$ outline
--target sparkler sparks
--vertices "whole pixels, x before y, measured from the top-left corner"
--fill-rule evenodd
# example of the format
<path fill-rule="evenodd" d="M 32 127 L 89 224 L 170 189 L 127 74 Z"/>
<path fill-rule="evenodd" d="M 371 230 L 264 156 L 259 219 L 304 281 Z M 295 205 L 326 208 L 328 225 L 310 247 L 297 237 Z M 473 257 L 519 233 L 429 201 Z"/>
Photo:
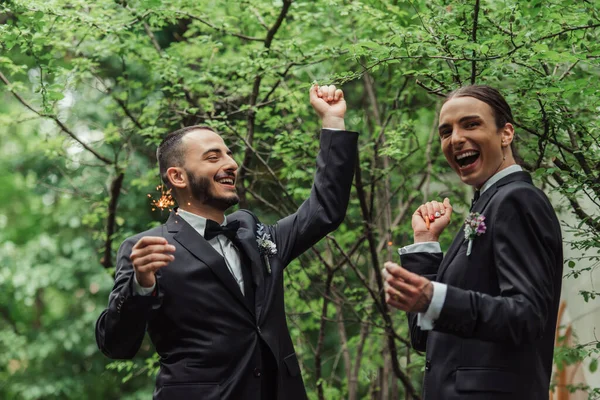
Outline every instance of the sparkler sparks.
<path fill-rule="evenodd" d="M 172 211 L 172 207 L 176 204 L 171 194 L 171 189 L 165 190 L 164 185 L 161 184 L 156 187 L 156 190 L 160 193 L 160 197 L 156 200 L 151 194 L 147 194 L 147 197 L 150 199 L 151 209 L 153 211 L 160 208 L 161 219 L 162 221 L 162 214 L 165 209 Z M 164 224 L 161 224 L 161 236 L 164 237 Z"/>
<path fill-rule="evenodd" d="M 171 194 L 171 189 L 165 190 L 163 184 L 156 187 L 156 191 L 160 191 L 160 197 L 155 200 L 151 194 L 146 194 L 151 200 L 152 211 L 155 211 L 157 208 L 161 210 L 161 212 L 167 208 L 170 212 L 175 204 L 175 202 Z"/>

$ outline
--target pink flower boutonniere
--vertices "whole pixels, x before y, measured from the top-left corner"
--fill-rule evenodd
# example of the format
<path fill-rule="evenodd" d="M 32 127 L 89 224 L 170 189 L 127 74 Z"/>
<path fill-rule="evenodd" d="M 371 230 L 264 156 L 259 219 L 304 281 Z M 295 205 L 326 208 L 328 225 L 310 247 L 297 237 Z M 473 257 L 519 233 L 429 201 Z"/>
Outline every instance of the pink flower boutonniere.
<path fill-rule="evenodd" d="M 471 255 L 472 249 L 473 241 L 476 237 L 481 235 L 486 232 L 486 226 L 484 221 L 486 217 L 477 213 L 470 213 L 468 217 L 465 220 L 465 226 L 464 230 L 465 234 L 465 239 L 469 240 L 467 252 L 467 256 Z"/>

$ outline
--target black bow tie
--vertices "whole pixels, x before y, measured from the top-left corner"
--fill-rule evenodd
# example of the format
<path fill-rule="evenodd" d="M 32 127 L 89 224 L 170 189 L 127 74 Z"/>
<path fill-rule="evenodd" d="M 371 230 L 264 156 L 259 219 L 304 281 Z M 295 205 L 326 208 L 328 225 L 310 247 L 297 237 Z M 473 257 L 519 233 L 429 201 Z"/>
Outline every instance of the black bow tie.
<path fill-rule="evenodd" d="M 472 210 L 475 204 L 480 197 L 480 190 L 478 189 L 476 189 L 474 193 L 474 195 L 471 203 L 471 207 L 470 209 Z"/>
<path fill-rule="evenodd" d="M 208 219 L 206 225 L 204 233 L 204 239 L 209 240 L 221 234 L 225 236 L 230 240 L 233 240 L 235 237 L 240 224 L 239 221 L 234 221 L 224 226 L 223 226 L 212 220 Z"/>

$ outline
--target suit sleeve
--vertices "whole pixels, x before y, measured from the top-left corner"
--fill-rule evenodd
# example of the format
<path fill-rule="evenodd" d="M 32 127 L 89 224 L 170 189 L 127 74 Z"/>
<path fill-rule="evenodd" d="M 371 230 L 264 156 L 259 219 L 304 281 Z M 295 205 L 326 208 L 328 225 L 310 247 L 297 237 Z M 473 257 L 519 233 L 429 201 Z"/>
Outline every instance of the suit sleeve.
<path fill-rule="evenodd" d="M 129 256 L 136 241 L 131 237 L 122 244 L 117 254 L 117 265 L 114 286 L 109 297 L 108 308 L 102 312 L 96 324 L 96 341 L 99 348 L 106 356 L 115 359 L 129 359 L 134 357 L 142 343 L 146 329 L 147 322 L 152 311 L 160 305 L 160 298 L 158 284 L 156 295 L 143 296 L 134 294 L 133 285 L 134 272 Z"/>
<path fill-rule="evenodd" d="M 401 266 L 412 272 L 425 277 L 432 281 L 436 281 L 438 269 L 442 261 L 443 257 L 441 252 L 432 253 L 422 252 L 412 253 L 401 254 Z M 417 325 L 418 313 L 406 313 L 408 318 L 411 344 L 414 349 L 420 351 L 426 351 L 426 345 L 429 331 L 423 330 Z"/>
<path fill-rule="evenodd" d="M 499 284 L 499 295 L 495 296 L 448 286 L 446 299 L 439 318 L 436 322 L 434 330 L 454 334 L 461 337 L 497 342 L 508 342 L 516 345 L 533 342 L 544 334 L 545 325 L 551 311 L 554 297 L 561 294 L 556 292 L 561 278 L 562 259 L 562 242 L 559 224 L 553 209 L 543 194 L 527 188 L 520 188 L 511 192 L 501 200 L 490 227 L 493 243 L 493 258 Z"/>
<path fill-rule="evenodd" d="M 286 265 L 292 260 L 315 244 L 329 233 L 335 230 L 342 222 L 346 214 L 357 157 L 357 147 L 358 133 L 354 132 L 322 129 L 320 140 L 320 150 L 316 161 L 317 168 L 313 186 L 309 197 L 299 208 L 295 213 L 280 220 L 273 228 L 279 256 Z"/>

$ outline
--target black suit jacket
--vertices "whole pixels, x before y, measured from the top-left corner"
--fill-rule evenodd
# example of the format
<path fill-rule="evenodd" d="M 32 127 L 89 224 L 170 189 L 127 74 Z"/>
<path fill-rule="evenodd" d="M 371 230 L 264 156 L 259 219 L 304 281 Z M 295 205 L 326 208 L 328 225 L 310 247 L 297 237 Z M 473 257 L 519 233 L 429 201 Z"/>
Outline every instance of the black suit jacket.
<path fill-rule="evenodd" d="M 234 242 L 240 251 L 250 285 L 245 292 L 254 293 L 252 300 L 245 298 L 221 257 L 200 234 L 175 213 L 171 214 L 164 228 L 155 228 L 125 240 L 118 252 L 115 285 L 110 295 L 108 308 L 99 317 L 96 327 L 96 337 L 99 348 L 109 357 L 120 359 L 132 358 L 140 348 L 146 328 L 160 358 L 160 371 L 157 378 L 154 399 L 268 399 L 304 400 L 306 396 L 298 362 L 287 326 L 284 307 L 283 270 L 292 260 L 339 226 L 345 216 L 353 177 L 358 135 L 353 132 L 323 130 L 321 134 L 321 149 L 317 158 L 317 171 L 310 196 L 295 213 L 266 228 L 277 248 L 277 254 L 269 257 L 270 273 L 258 247 L 256 233 L 258 219 L 247 210 L 240 210 L 228 216 L 228 222 L 239 220 L 241 225 Z M 157 296 L 135 296 L 132 287 L 134 273 L 129 255 L 134 244 L 143 236 L 162 236 L 176 247 L 175 260 L 157 273 Z"/>
<path fill-rule="evenodd" d="M 439 253 L 417 253 L 400 255 L 402 264 L 408 270 L 449 285 L 444 305 L 432 331 L 422 331 L 417 325 L 416 314 L 408 314 L 413 348 L 426 352 L 426 363 L 424 383 L 424 400 L 476 399 L 487 400 L 499 399 L 522 400 L 548 399 L 557 315 L 560 297 L 563 260 L 561 230 L 555 212 L 544 193 L 533 186 L 530 175 L 525 172 L 517 172 L 504 177 L 481 195 L 473 210 L 485 216 L 487 232 L 475 238 L 470 256 L 466 255 L 468 240 L 464 239 L 464 225 L 444 257 Z"/>

